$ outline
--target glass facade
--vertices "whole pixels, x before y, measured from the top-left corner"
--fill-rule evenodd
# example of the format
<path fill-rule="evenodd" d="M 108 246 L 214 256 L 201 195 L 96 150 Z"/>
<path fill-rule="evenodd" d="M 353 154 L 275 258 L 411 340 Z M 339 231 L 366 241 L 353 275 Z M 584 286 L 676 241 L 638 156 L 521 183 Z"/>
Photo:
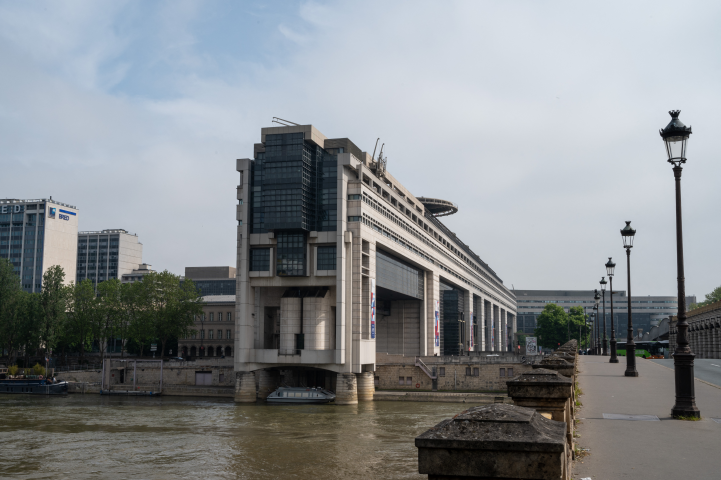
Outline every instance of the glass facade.
<path fill-rule="evenodd" d="M 332 154 L 313 143 L 305 141 L 303 132 L 283 134 L 269 134 L 265 136 L 265 151 L 257 153 L 251 170 L 250 221 L 250 233 L 275 232 L 278 239 L 277 260 L 277 274 L 285 276 L 305 275 L 306 268 L 306 231 L 335 231 L 337 227 L 337 154 Z M 262 264 L 254 266 L 251 261 L 251 269 L 260 268 Z"/>
<path fill-rule="evenodd" d="M 464 310 L 464 303 L 463 292 L 451 286 L 441 282 L 439 285 L 441 299 L 440 304 L 441 340 L 441 350 L 443 355 L 459 355 L 463 349 L 465 341 L 465 325 L 463 312 Z"/>
<path fill-rule="evenodd" d="M 21 204 L 15 204 L 1 205 L 6 211 L 0 214 L 0 257 L 10 261 L 16 274 L 20 277 L 22 289 L 27 292 L 37 292 L 41 291 L 45 218 L 45 203 Z"/>
<path fill-rule="evenodd" d="M 193 280 L 194 284 L 200 291 L 200 296 L 219 295 L 236 295 L 236 279 L 219 279 L 217 280 Z"/>
<path fill-rule="evenodd" d="M 376 252 L 376 276 L 377 286 L 383 288 L 419 299 L 424 299 L 424 274 L 422 270 L 418 269 L 395 257 L 378 249 Z"/>
<path fill-rule="evenodd" d="M 304 233 L 290 232 L 280 232 L 276 234 L 277 242 L 277 251 L 276 276 L 301 276 L 305 275 L 306 256 L 306 250 L 305 245 L 306 241 Z"/>
<path fill-rule="evenodd" d="M 257 249 L 250 249 L 250 271 L 270 271 L 270 248 L 259 248 Z"/>
<path fill-rule="evenodd" d="M 111 279 L 115 278 L 119 279 L 118 269 L 119 247 L 120 240 L 118 234 L 84 234 L 80 233 L 78 237 L 78 247 L 76 271 L 76 282 L 80 282 L 86 278 L 91 280 L 95 284 Z"/>
<path fill-rule="evenodd" d="M 319 246 L 317 249 L 317 270 L 336 270 L 336 246 Z"/>

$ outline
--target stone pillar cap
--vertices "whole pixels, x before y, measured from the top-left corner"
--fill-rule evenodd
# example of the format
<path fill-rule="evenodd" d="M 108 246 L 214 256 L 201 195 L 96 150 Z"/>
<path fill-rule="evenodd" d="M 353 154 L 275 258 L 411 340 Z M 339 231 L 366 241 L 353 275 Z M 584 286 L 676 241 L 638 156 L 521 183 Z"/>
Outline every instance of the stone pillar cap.
<path fill-rule="evenodd" d="M 533 409 L 504 404 L 493 404 L 470 408 L 450 419 L 443 421 L 414 439 L 417 448 L 465 449 L 495 451 L 556 452 L 563 452 L 566 445 L 566 424 L 545 418 Z"/>
<path fill-rule="evenodd" d="M 532 383 L 536 384 L 555 385 L 570 385 L 573 383 L 571 379 L 560 374 L 556 371 L 542 368 L 538 368 L 530 372 L 524 373 L 506 382 L 508 384 L 514 385 Z"/>
<path fill-rule="evenodd" d="M 547 357 L 541 360 L 540 363 L 542 365 L 546 364 L 547 365 L 561 365 L 571 367 L 574 365 L 571 363 L 567 362 L 565 358 L 558 356 L 550 356 L 552 357 Z"/>

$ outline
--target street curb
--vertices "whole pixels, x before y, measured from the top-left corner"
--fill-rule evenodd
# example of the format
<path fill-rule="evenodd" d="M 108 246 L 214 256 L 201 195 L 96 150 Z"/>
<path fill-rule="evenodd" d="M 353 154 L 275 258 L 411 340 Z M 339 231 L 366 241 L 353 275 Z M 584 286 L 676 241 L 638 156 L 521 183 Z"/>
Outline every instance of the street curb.
<path fill-rule="evenodd" d="M 716 385 L 701 379 L 697 377 L 694 377 L 694 379 L 710 386 L 721 390 L 721 386 Z M 650 363 L 658 366 L 664 368 L 668 369 L 673 371 L 674 369 L 658 363 L 651 361 L 650 362 Z"/>

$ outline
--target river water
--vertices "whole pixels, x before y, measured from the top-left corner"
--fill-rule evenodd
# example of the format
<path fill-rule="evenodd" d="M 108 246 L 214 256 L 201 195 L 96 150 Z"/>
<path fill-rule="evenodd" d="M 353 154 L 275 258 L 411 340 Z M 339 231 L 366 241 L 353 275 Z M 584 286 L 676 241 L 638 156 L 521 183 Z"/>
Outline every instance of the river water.
<path fill-rule="evenodd" d="M 301 406 L 237 405 L 229 400 L 174 397 L 147 398 L 107 397 L 73 394 L 63 398 L 17 395 L 0 395 L 0 478 L 51 479 L 73 478 L 152 479 L 188 478 L 196 479 L 305 479 L 314 477 L 325 479 L 417 479 L 417 451 L 413 438 L 443 419 L 448 418 L 467 408 L 464 404 L 407 402 L 365 402 L 352 406 L 319 405 Z"/>

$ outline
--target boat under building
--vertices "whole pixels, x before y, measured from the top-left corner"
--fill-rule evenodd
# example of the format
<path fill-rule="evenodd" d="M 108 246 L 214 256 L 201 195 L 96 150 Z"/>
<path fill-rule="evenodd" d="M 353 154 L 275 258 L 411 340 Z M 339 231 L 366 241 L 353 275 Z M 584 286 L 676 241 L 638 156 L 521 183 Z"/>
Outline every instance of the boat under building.
<path fill-rule="evenodd" d="M 516 329 L 516 298 L 492 269 L 438 219 L 457 212 L 458 206 L 443 199 L 416 197 L 388 172 L 383 154 L 362 152 L 349 138 L 329 139 L 311 125 L 297 125 L 285 121 L 285 126 L 263 128 L 252 158 L 236 160 L 240 179 L 237 191 L 237 283 L 235 341 L 236 402 L 254 402 L 259 397 L 264 399 L 279 386 L 324 388 L 335 392 L 337 405 L 373 398 L 374 383 L 395 376 L 395 382 L 417 382 L 385 367 L 399 364 L 423 365 L 423 358 L 471 356 L 480 352 L 505 352 L 513 349 Z M 429 378 L 437 375 L 426 368 Z"/>

